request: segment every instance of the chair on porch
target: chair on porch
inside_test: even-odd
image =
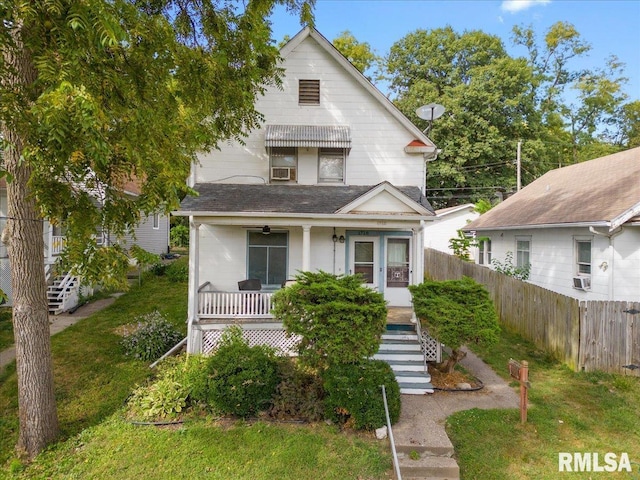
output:
[[[259,279],[249,279],[243,280],[238,282],[238,287],[240,291],[259,291],[262,289],[261,280]]]

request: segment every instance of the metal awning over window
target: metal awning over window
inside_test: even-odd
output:
[[[265,147],[299,147],[322,148],[351,148],[350,128],[346,126],[285,125],[266,125]]]

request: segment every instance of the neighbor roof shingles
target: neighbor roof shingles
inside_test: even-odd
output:
[[[640,147],[611,155],[550,171],[465,227],[464,230],[477,230],[524,226],[609,222],[640,203]]]

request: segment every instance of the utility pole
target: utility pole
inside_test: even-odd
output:
[[[517,173],[517,191],[521,191],[521,148],[522,142],[520,139],[517,144],[517,157],[516,161]]]

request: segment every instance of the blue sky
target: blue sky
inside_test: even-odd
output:
[[[316,0],[316,27],[329,41],[348,29],[360,42],[368,42],[378,55],[385,55],[393,43],[417,29],[432,29],[449,25],[460,33],[466,30],[479,30],[501,37],[510,54],[514,56],[525,55],[524,49],[513,47],[511,40],[511,30],[514,25],[531,25],[539,35],[543,35],[550,25],[558,21],[566,21],[572,23],[581,35],[592,47],[589,57],[576,67],[598,68],[611,55],[615,55],[626,64],[625,75],[630,79],[625,88],[630,100],[640,100],[640,0],[443,0]],[[300,30],[298,18],[288,14],[280,8],[272,18],[275,39],[280,40],[286,35],[292,36]]]

